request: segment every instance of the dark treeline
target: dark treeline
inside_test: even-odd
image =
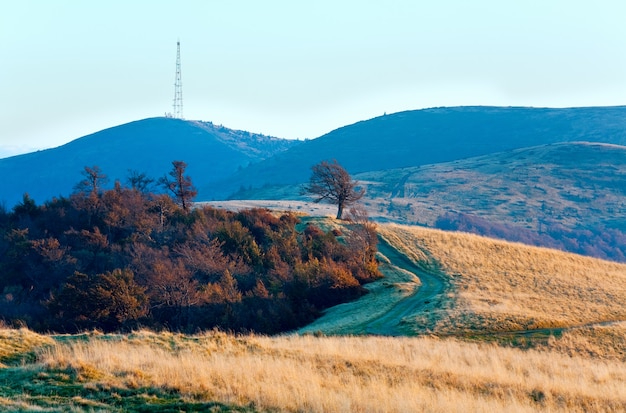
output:
[[[366,292],[362,285],[379,277],[376,261],[376,229],[366,221],[350,223],[342,233],[322,230],[312,222],[304,223],[294,214],[277,215],[261,209],[232,212],[206,207],[191,209],[173,189],[174,198],[148,190],[151,180],[133,172],[126,187],[117,182],[112,190],[102,190],[100,184],[105,177],[98,168],[85,168],[85,178],[71,197],[54,199],[38,205],[27,196],[10,211],[0,210],[0,316],[8,325],[25,324],[35,330],[69,332],[97,328],[106,331],[125,330],[143,326],[157,329],[164,328],[189,332],[217,327],[226,330],[274,333],[293,329],[311,322],[327,307],[357,298]]]

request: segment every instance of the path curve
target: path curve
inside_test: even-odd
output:
[[[368,321],[365,327],[365,332],[369,334],[391,336],[402,336],[407,334],[402,327],[402,319],[408,316],[417,314],[425,309],[426,306],[438,305],[442,298],[447,282],[439,271],[421,268],[394,247],[386,240],[379,235],[378,252],[384,256],[395,266],[411,273],[420,279],[421,284],[415,292],[399,300],[389,311],[378,317]]]

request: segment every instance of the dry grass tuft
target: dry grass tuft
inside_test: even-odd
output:
[[[37,334],[25,328],[17,330],[5,328],[0,328],[0,367],[5,367],[9,365],[17,363],[26,359],[34,357],[33,350],[46,345],[50,345],[54,344],[54,340],[49,337]]]
[[[2,330],[0,341],[4,347],[25,337],[31,344],[23,350],[37,355],[31,360],[22,358],[23,363],[0,374],[0,409],[24,411],[74,411],[95,410],[134,411],[149,402],[151,411],[171,411],[174,399],[178,410],[260,411],[315,412],[395,412],[418,411],[441,412],[486,411],[618,412],[626,409],[626,362],[623,358],[626,325],[617,324],[573,330],[537,349],[524,350],[483,343],[470,343],[449,339],[426,337],[413,338],[284,336],[280,337],[238,336],[215,332],[192,336],[141,331],[128,335],[85,334],[78,336],[41,336],[25,330]],[[610,350],[620,340],[622,350]]]

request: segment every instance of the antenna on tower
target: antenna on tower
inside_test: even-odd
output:
[[[173,102],[173,111],[172,116],[175,118],[183,119],[183,106],[182,85],[181,70],[180,47],[180,42],[178,39],[177,44],[177,50],[176,69],[175,88],[175,92]]]

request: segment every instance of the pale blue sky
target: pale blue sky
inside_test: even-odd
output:
[[[0,0],[0,155],[57,146],[98,130],[171,111],[174,92],[176,41],[181,40],[184,117],[210,121],[230,127],[286,138],[313,138],[350,123],[393,112],[439,106],[482,105],[567,107],[626,104],[626,3],[620,0],[546,0],[332,1],[160,1]]]

